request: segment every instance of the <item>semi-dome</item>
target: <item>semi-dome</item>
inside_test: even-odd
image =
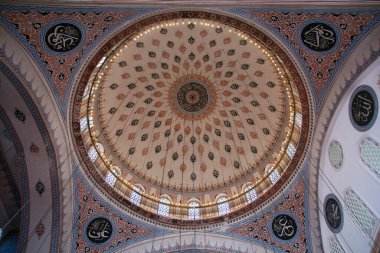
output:
[[[303,154],[308,133],[309,105],[305,89],[294,66],[284,51],[259,29],[237,19],[214,13],[194,11],[182,11],[152,16],[132,24],[105,44],[85,70],[78,87],[73,112],[74,135],[79,152],[89,172],[103,188],[120,202],[150,217],[161,216],[163,222],[187,224],[196,224],[204,220],[215,221],[240,215],[268,201],[284,187],[286,183],[295,172]]]

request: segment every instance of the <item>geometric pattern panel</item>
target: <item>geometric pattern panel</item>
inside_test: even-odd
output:
[[[370,210],[358,195],[352,190],[347,190],[344,196],[344,199],[347,206],[351,212],[354,216],[356,222],[358,222],[363,231],[369,235],[372,235],[376,227],[377,222],[377,218],[374,213]]]
[[[293,190],[280,202],[272,209],[265,213],[258,210],[256,213],[256,217],[245,222],[233,225],[232,228],[227,230],[227,233],[240,237],[246,240],[250,240],[258,242],[264,242],[268,248],[277,252],[280,249],[287,252],[307,252],[308,248],[305,216],[307,212],[304,206],[305,202],[304,198],[305,196],[304,192],[305,190],[304,181],[301,179]],[[296,225],[297,232],[296,230],[294,238],[282,240],[277,237],[277,233],[273,230],[272,226],[277,217],[282,214],[292,217]],[[290,223],[285,226],[281,226],[286,222],[283,220],[279,222],[280,225],[279,234],[284,234],[292,232],[289,227]]]
[[[79,179],[77,183],[78,199],[77,208],[78,212],[75,226],[77,227],[77,235],[73,237],[76,241],[74,245],[76,252],[103,252],[108,250],[121,244],[128,244],[135,241],[144,239],[149,236],[154,235],[155,231],[146,227],[140,225],[136,222],[120,216],[113,212],[107,203],[98,200]],[[106,225],[97,230],[93,228],[97,220],[103,221]]]
[[[369,137],[366,137],[361,140],[360,145],[360,156],[363,162],[367,167],[371,169],[371,171],[375,173],[377,177],[380,177],[380,145],[376,141]]]
[[[330,253],[345,253],[344,249],[342,247],[336,237],[331,237],[330,239],[330,243],[329,245],[330,249]]]
[[[302,58],[310,72],[318,96],[321,94],[330,76],[330,72],[333,71],[338,61],[342,56],[346,49],[353,41],[356,36],[366,28],[364,27],[380,15],[373,13],[329,13],[314,11],[316,12],[302,12],[302,16],[299,12],[290,12],[246,10],[246,12],[256,18],[263,20],[280,32],[291,42]],[[336,47],[331,50],[323,52],[315,51],[305,48],[304,43],[301,37],[301,31],[311,22],[329,24],[319,28],[318,32],[322,33],[322,37],[327,37],[328,32],[327,27],[332,27],[337,38]],[[316,30],[314,29],[315,39],[318,39]]]

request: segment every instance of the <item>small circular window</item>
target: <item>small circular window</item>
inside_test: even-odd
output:
[[[337,141],[333,141],[330,143],[329,152],[329,158],[331,163],[333,167],[337,169],[340,168],[343,162],[343,151],[341,146],[339,142]]]

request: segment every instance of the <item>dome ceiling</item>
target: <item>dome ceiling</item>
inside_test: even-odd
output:
[[[104,182],[106,188],[134,203],[151,213],[156,214],[163,196],[171,208],[178,210],[179,215],[168,215],[180,219],[188,213],[190,201],[202,210],[195,220],[222,215],[217,205],[219,196],[234,211],[272,194],[285,182],[286,178],[280,180],[281,175],[291,174],[297,164],[292,158],[300,156],[303,149],[299,144],[304,135],[302,120],[308,114],[301,107],[300,93],[304,94],[303,86],[290,73],[295,70],[284,65],[277,53],[265,43],[266,36],[254,36],[250,33],[255,29],[239,21],[214,14],[198,12],[186,12],[202,15],[202,19],[194,16],[178,18],[168,14],[159,15],[130,27],[132,34],[125,34],[106,54],[99,52],[95,67],[87,73],[87,82],[77,90],[82,91],[79,124],[81,144],[85,147],[81,152],[90,169],[97,171],[95,177]],[[244,29],[237,29],[237,23]]]
[[[267,54],[228,27],[193,20],[188,22],[164,23],[146,31],[135,40],[128,41],[120,54],[103,65],[104,77],[96,99],[99,100],[97,113],[104,136],[112,151],[127,167],[132,168],[143,180],[154,181],[168,189],[204,191],[220,185],[238,180],[247,173],[252,174],[262,160],[266,159],[283,135],[280,128],[286,123],[285,112],[285,89],[278,70]]]

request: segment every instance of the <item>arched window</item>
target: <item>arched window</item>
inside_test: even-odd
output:
[[[83,100],[88,99],[90,93],[91,85],[93,84],[89,83],[88,83],[84,91],[83,96]]]
[[[298,112],[297,111],[295,118],[296,125],[301,128],[302,124],[302,115]]]
[[[106,56],[104,56],[98,63],[96,67],[98,68],[102,66],[102,65],[105,61],[106,60]]]
[[[139,186],[134,186],[130,196],[131,201],[135,204],[138,205],[141,203],[141,195],[143,192],[142,188]]]
[[[269,175],[270,181],[271,179],[272,184],[275,184],[280,178],[281,177],[278,171],[274,167],[272,164],[271,164],[267,165],[267,166],[265,170],[265,175]]]
[[[98,154],[94,146],[91,146],[89,150],[88,151],[88,155],[91,161],[94,162],[96,159],[98,155]]]
[[[254,185],[250,185],[245,187],[244,192],[246,192],[246,198],[248,203],[250,203],[257,199],[257,193],[253,186]]]
[[[287,150],[288,151],[286,151],[289,157],[292,158],[293,158],[296,152],[296,149],[292,143],[290,142],[288,145]]]
[[[222,197],[217,198],[218,207],[218,211],[219,215],[221,215],[228,214],[230,211],[229,205],[227,200],[228,200],[226,196],[222,196]]]
[[[114,167],[109,170],[111,171],[108,171],[106,177],[105,176],[105,181],[111,186],[113,187],[115,184],[117,180],[117,176],[120,176],[121,174],[121,172],[119,168],[115,166]]]
[[[193,219],[199,219],[200,217],[200,212],[199,205],[200,207],[199,201],[194,199],[195,200],[190,200],[189,205],[188,203],[189,208],[188,211],[188,215],[189,219],[195,220]]]
[[[83,132],[87,130],[88,129],[87,126],[87,117],[85,116],[81,118],[80,122],[80,126],[81,132]],[[92,117],[88,117],[89,123],[89,127],[92,128],[93,126],[93,121]]]
[[[94,162],[98,156],[98,153],[99,151],[100,155],[103,155],[104,154],[104,150],[103,146],[99,143],[96,144],[97,150],[96,150],[94,146],[91,146],[89,150],[88,151],[88,155],[91,161]],[[98,152],[96,151],[98,150]]]
[[[170,208],[169,204],[171,203],[170,199],[166,197],[161,197],[160,200],[160,202],[158,206],[158,214],[164,216],[168,216],[169,214]]]
[[[362,160],[365,165],[369,168],[379,177],[380,177],[380,145],[376,141],[371,138],[367,137],[366,137],[361,140],[360,147],[360,155]]]
[[[345,192],[344,199],[347,206],[351,212],[355,217],[360,226],[363,230],[365,232],[369,235],[372,235],[373,232],[376,227],[377,222],[377,218],[374,214],[366,205],[358,195],[352,190],[348,190]]]
[[[330,253],[345,253],[345,252],[339,242],[336,238],[337,237],[331,237],[329,241]]]

